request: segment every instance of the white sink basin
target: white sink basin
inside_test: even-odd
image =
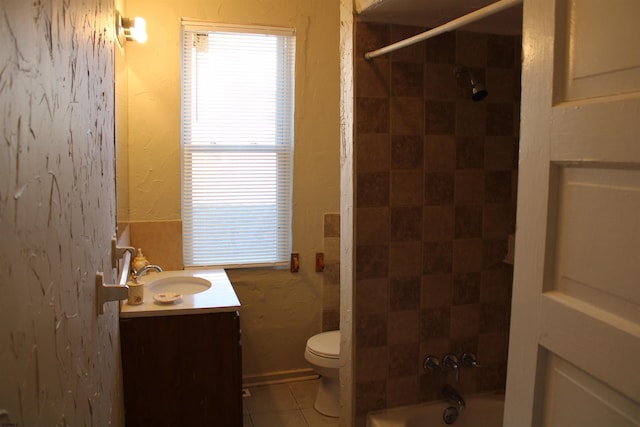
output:
[[[171,276],[154,279],[150,279],[147,283],[147,288],[152,292],[158,294],[172,292],[184,295],[190,295],[199,293],[208,290],[212,285],[210,281],[202,278],[189,276]]]

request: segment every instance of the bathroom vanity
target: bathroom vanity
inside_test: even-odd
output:
[[[168,272],[143,276],[146,282],[145,302],[140,305],[123,304],[120,317],[120,330],[126,426],[242,426],[242,385],[239,313],[240,304],[223,270],[200,272]],[[171,304],[161,304],[154,301],[153,284],[160,277],[171,277],[175,283],[184,274],[211,282],[210,288],[191,295],[186,295]]]

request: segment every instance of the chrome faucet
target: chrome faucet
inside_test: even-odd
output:
[[[135,272],[134,275],[138,278],[142,277],[144,274],[151,270],[155,270],[157,272],[162,272],[162,268],[160,266],[156,265],[146,265]]]
[[[459,409],[466,409],[466,403],[464,399],[458,391],[451,386],[452,385],[446,384],[442,389],[442,396],[448,401],[457,405]]]

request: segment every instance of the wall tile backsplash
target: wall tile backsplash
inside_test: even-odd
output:
[[[322,331],[338,330],[340,318],[340,216],[338,213],[324,214],[324,229],[323,233],[324,237],[324,261],[322,301],[323,312],[322,315]]]
[[[182,221],[178,220],[172,221],[147,221],[133,222],[129,224],[130,229],[131,243],[137,247],[142,249],[144,254],[151,264],[160,265],[163,270],[182,270],[184,266],[183,262],[182,245]]]
[[[520,37],[462,32],[447,33],[367,62],[363,53],[421,32],[422,28],[360,22],[356,26],[355,138],[356,222],[355,336],[356,426],[364,426],[367,411],[437,399],[443,384],[450,382],[464,394],[503,389],[505,381],[512,273],[512,267],[500,262],[506,254],[508,234],[515,232],[520,72]],[[421,363],[428,353],[441,357],[450,351],[459,356],[464,351],[473,351],[485,368],[464,369],[457,384],[452,374],[426,374]],[[477,79],[485,83],[490,96],[480,102],[471,101],[471,86],[466,75],[456,78],[452,69],[458,64],[468,67]]]

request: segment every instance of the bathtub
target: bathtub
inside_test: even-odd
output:
[[[443,419],[444,411],[451,405],[443,401],[438,401],[368,413],[367,427],[438,427],[447,426]],[[449,425],[456,427],[501,427],[503,422],[504,394],[491,394],[466,397],[466,409],[460,411],[456,421]]]

